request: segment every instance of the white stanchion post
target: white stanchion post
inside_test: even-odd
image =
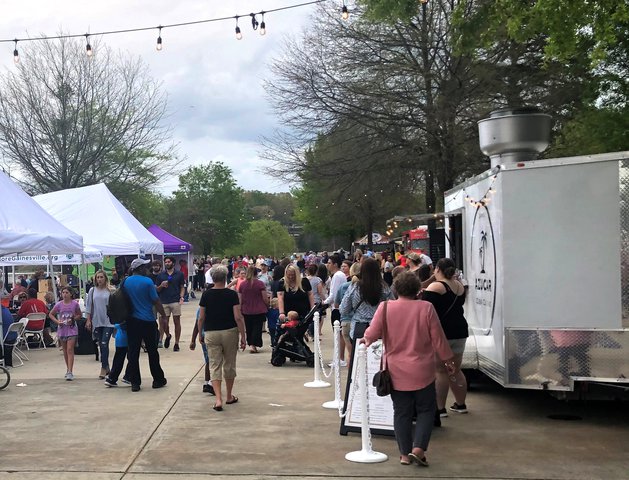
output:
[[[319,340],[319,324],[320,316],[319,312],[315,312],[314,317],[314,358],[315,362],[314,369],[314,381],[305,383],[304,386],[310,388],[320,388],[327,387],[331,386],[331,384],[320,379],[321,373],[320,361]]]
[[[361,405],[361,415],[362,419],[361,426],[361,432],[362,450],[350,452],[345,455],[346,460],[358,463],[377,463],[386,461],[388,457],[386,454],[372,450],[369,422],[368,394],[367,375],[367,356],[365,344],[357,344],[357,363],[356,377],[355,381],[359,381],[358,388],[360,393]]]
[[[340,353],[340,341],[341,329],[340,322],[336,320],[333,326],[334,351],[333,364],[332,368],[335,372],[335,396],[334,400],[323,403],[321,407],[331,409],[338,409],[341,403],[340,394],[340,359],[339,361]]]

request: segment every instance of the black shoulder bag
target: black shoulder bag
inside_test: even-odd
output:
[[[386,331],[387,333],[386,321],[387,305],[388,301],[384,301],[382,339],[382,350],[380,366],[380,370],[374,375],[372,383],[376,390],[377,395],[382,397],[390,395],[393,389],[391,376],[387,368],[387,362],[384,355],[384,351],[386,347]]]

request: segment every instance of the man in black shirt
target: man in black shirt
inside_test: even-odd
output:
[[[160,299],[162,303],[166,315],[160,319],[160,343],[165,333],[166,336],[163,343],[165,349],[170,347],[171,335],[169,329],[169,318],[172,313],[175,330],[175,343],[172,351],[179,351],[179,341],[181,333],[181,325],[180,321],[181,311],[181,305],[184,301],[185,285],[185,280],[183,274],[179,271],[175,270],[175,259],[171,256],[166,256],[164,260],[165,271],[161,272],[157,275],[156,282]]]

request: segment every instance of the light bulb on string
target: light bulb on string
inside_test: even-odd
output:
[[[348,20],[349,16],[349,11],[346,5],[343,3],[341,16],[343,20]]]
[[[240,27],[238,26],[238,22],[239,16],[237,16],[235,18],[236,20],[236,24],[235,31],[237,41],[242,39],[242,35]]]
[[[266,33],[266,26],[264,18],[264,11],[262,11],[261,14],[260,30],[259,31],[261,36],[264,36]]]
[[[88,57],[92,57],[93,53],[92,47],[91,46],[89,42],[89,34],[85,34],[86,40],[86,53]]]
[[[16,39],[13,41],[15,42],[13,56],[14,63],[19,63],[19,55],[17,47],[18,40]]]
[[[161,34],[162,27],[160,25],[159,30],[156,46],[156,49],[157,51],[161,51],[163,47],[162,43],[162,39]]]

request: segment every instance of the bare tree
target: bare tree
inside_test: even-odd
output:
[[[24,175],[24,182],[32,193],[40,193],[104,182],[118,190],[132,192],[154,185],[162,172],[171,167],[174,161],[170,130],[163,123],[166,107],[165,94],[160,91],[160,85],[152,80],[140,59],[113,53],[107,46],[92,42],[95,54],[92,58],[84,54],[84,45],[77,39],[31,42],[20,46],[20,60],[13,70],[8,71],[0,78],[0,146],[6,163],[19,169]]]
[[[358,164],[341,144],[337,150],[339,157],[332,163],[336,166],[328,171],[333,175],[344,174],[343,167],[350,172],[351,182],[363,182],[368,175],[380,175],[384,166],[393,176],[400,172],[414,177],[425,189],[426,210],[434,211],[436,207],[435,187],[443,191],[464,175],[477,172],[485,166],[474,140],[479,109],[487,111],[491,100],[469,57],[458,57],[453,50],[452,3],[435,1],[409,23],[377,24],[358,19],[347,23],[321,10],[311,29],[299,40],[293,40],[286,48],[287,53],[272,66],[277,80],[267,85],[268,92],[288,131],[267,142],[266,157],[275,161],[270,172],[282,176],[301,171],[307,167],[302,149],[318,135],[327,135],[349,125],[355,132],[357,124],[361,143],[372,147],[373,155],[363,156]]]
[[[275,137],[267,140],[264,154],[271,162],[270,172],[282,178],[297,177],[315,165],[319,176],[327,174],[348,179],[347,187],[366,182],[370,176],[382,174],[383,167],[392,174],[414,175],[416,180],[412,187],[423,185],[426,211],[435,211],[439,191],[443,192],[462,179],[485,169],[489,165],[478,149],[477,122],[493,109],[504,106],[537,105],[554,114],[570,110],[578,97],[582,79],[562,72],[561,66],[544,64],[543,37],[520,46],[507,39],[483,49],[462,48],[461,41],[478,39],[473,35],[464,35],[465,30],[474,30],[476,20],[489,0],[433,0],[420,3],[415,15],[407,21],[372,24],[355,11],[351,21],[345,22],[321,6],[308,31],[286,45],[284,54],[273,63],[274,81],[267,84],[267,91],[286,129]],[[335,145],[336,157],[326,162],[328,168],[324,169],[320,162],[309,163],[305,152],[322,135],[341,140]],[[345,135],[337,135],[343,129],[351,129],[360,145],[369,147],[371,154],[358,156]]]

